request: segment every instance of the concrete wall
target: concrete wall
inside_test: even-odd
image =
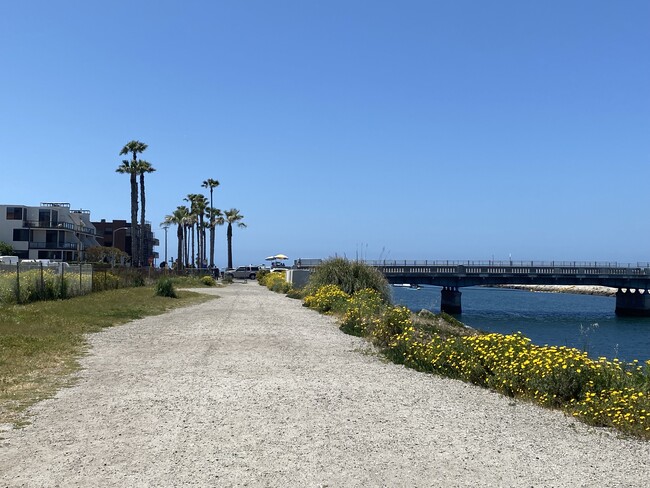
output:
[[[291,283],[294,288],[303,288],[307,284],[311,271],[307,270],[299,269],[288,269],[286,278],[287,282]]]

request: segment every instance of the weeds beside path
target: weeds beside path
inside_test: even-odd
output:
[[[468,384],[418,372],[382,361],[363,339],[343,334],[332,317],[321,315],[251,282],[237,283],[220,290],[201,290],[223,298],[154,317],[149,317],[90,336],[91,352],[81,360],[84,368],[76,385],[33,407],[33,425],[6,433],[0,444],[0,486],[326,486],[638,486],[650,477],[650,444],[616,437],[609,431],[591,428],[563,415],[511,399]]]

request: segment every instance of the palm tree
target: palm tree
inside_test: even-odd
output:
[[[139,262],[144,264],[144,256],[145,250],[144,246],[145,224],[145,188],[144,177],[145,173],[151,173],[157,170],[148,162],[140,159],[137,164],[137,171],[140,177],[140,184],[141,206],[140,220],[139,251]]]
[[[201,194],[188,194],[185,200],[190,202],[190,212],[193,218],[192,225],[192,248],[193,262],[197,263],[199,267],[201,266],[205,256],[204,247],[204,224],[203,220],[207,203],[207,198]],[[194,253],[194,235],[195,225],[196,227],[196,238],[198,250],[196,256]]]
[[[214,265],[214,243],[216,232],[216,225],[223,225],[225,221],[221,210],[210,206],[207,210],[207,214],[209,219],[210,237],[210,259],[213,267]]]
[[[209,264],[211,268],[214,267],[214,255],[215,233],[215,224],[214,219],[216,216],[213,212],[209,212],[210,220],[210,259]],[[201,186],[205,188],[209,188],[210,192],[210,210],[214,209],[213,204],[213,189],[220,185],[219,181],[211,178],[203,181]]]
[[[233,208],[225,212],[225,220],[228,224],[227,231],[228,257],[228,267],[231,268],[233,267],[232,260],[232,228],[234,222],[238,227],[243,228],[247,227],[245,223],[240,221],[243,220],[244,216],[240,214],[238,209]]]
[[[176,210],[172,214],[165,217],[163,224],[172,224],[177,226],[177,239],[178,243],[177,250],[177,269],[179,270],[183,268],[183,253],[184,231],[186,217],[190,210],[185,206],[178,206]]]
[[[135,232],[137,225],[137,219],[138,199],[137,186],[136,171],[129,160],[123,160],[121,165],[115,171],[122,174],[130,174],[131,192],[131,259],[132,265],[135,265],[137,261],[137,241],[135,238]]]
[[[132,161],[122,160],[122,164],[115,171],[122,174],[130,173],[131,197],[131,227],[132,231],[131,246],[131,251],[132,263],[139,265],[139,260],[138,239],[132,236],[139,235],[137,222],[138,206],[138,186],[136,176],[139,173],[137,168],[138,164],[137,155],[145,151],[148,146],[140,141],[132,140],[123,147],[119,154],[121,155],[132,154]]]

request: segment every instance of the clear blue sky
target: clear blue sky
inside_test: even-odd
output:
[[[93,219],[130,219],[129,177],[115,173],[122,145],[135,138],[150,145],[144,156],[158,171],[147,178],[147,218],[155,227],[207,178],[219,179],[214,206],[240,209],[249,228],[234,231],[234,264],[260,263],[269,254],[284,253],[293,258],[340,256],[397,259],[470,259],[650,261],[650,3],[646,1],[452,1],[310,0],[248,1],[5,1],[0,2],[0,143],[2,203],[36,205],[42,201],[64,201],[90,211]],[[225,230],[222,226],[217,237],[217,265],[226,263]],[[175,232],[169,231],[168,254],[175,257]]]

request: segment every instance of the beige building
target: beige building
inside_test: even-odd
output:
[[[91,247],[99,245],[96,230],[90,219],[90,212],[86,210],[72,210],[69,203],[54,203],[46,202],[36,206],[14,205],[0,205],[0,240],[12,245],[16,255],[22,259],[47,259],[73,262],[84,259],[86,250]]]

